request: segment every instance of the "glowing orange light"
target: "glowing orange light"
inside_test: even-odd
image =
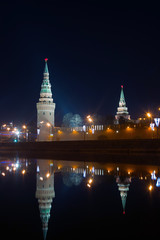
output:
[[[87,117],[87,118],[89,122],[93,122],[93,120],[89,114]]]
[[[148,118],[152,118],[150,117],[152,116],[150,112],[149,112],[146,114]]]
[[[150,192],[151,191],[153,190],[153,186],[150,184],[148,188]]]
[[[88,182],[90,185],[93,181],[93,179],[90,178]]]
[[[78,133],[74,128],[72,132],[73,134],[77,134]]]
[[[60,130],[58,130],[58,134],[62,134],[63,132]]]
[[[47,173],[46,176],[46,178],[49,178],[50,177],[50,173]]]
[[[46,123],[46,126],[50,127],[52,125],[50,123]]]

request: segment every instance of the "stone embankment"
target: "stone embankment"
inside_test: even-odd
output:
[[[141,163],[153,163],[160,164],[160,139],[126,139],[124,140],[118,140],[80,141],[74,141],[40,142],[36,142],[4,143],[0,143],[0,156],[16,156],[30,158],[49,159],[70,160],[93,161],[113,161]]]

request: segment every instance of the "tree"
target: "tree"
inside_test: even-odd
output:
[[[72,113],[68,113],[64,115],[63,120],[62,126],[65,127],[75,127],[82,126],[83,121],[80,115],[79,114],[75,114],[73,115]]]
[[[73,116],[73,114],[72,113],[69,113],[65,114],[63,118],[62,125],[64,127],[70,127],[70,122]]]
[[[77,127],[82,126],[83,121],[79,114],[74,114],[70,121],[70,127]]]

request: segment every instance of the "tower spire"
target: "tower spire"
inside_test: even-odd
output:
[[[47,62],[48,60],[48,58],[43,59],[45,60],[45,64],[44,73],[48,73],[49,74]]]
[[[121,85],[121,92],[120,97],[119,106],[123,107],[126,106],[125,97],[124,96],[123,85]]]

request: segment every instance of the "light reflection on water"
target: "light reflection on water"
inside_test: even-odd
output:
[[[65,190],[68,195],[69,189],[72,189],[72,193],[70,197],[74,196],[75,201],[80,201],[83,196],[79,196],[76,189],[81,190],[84,195],[87,194],[91,199],[87,206],[90,207],[90,201],[95,206],[93,197],[97,198],[96,193],[97,189],[104,185],[101,191],[101,195],[104,197],[105,201],[103,208],[105,212],[108,207],[107,199],[112,190],[118,192],[113,196],[118,198],[110,203],[112,208],[116,211],[117,207],[116,208],[117,202],[121,212],[117,211],[117,215],[118,217],[120,212],[122,216],[130,215],[129,208],[127,208],[128,195],[132,186],[132,196],[136,196],[136,183],[138,180],[138,184],[143,186],[144,191],[142,195],[146,194],[150,195],[159,188],[160,166],[144,165],[120,164],[89,162],[82,162],[51,160],[42,160],[38,159],[34,160],[28,159],[21,159],[17,158],[11,159],[5,159],[1,159],[0,164],[0,180],[1,190],[3,183],[5,186],[4,178],[9,179],[11,185],[13,178],[20,176],[18,181],[22,181],[26,178],[31,178],[35,185],[34,196],[38,209],[41,231],[41,235],[42,239],[50,239],[54,237],[51,233],[51,229],[48,237],[49,228],[51,228],[50,220],[51,214],[55,211],[56,204],[54,204],[59,196],[64,194],[64,190],[62,186],[59,182],[62,182],[65,187]],[[57,186],[61,185],[63,194],[61,194],[59,188],[56,192],[56,177],[57,179]],[[86,211],[86,207],[82,204],[77,205],[81,207],[81,211]],[[64,199],[60,199],[61,205],[64,205]],[[83,224],[83,218],[79,223],[79,224]],[[17,189],[15,194],[22,189]],[[98,212],[97,216],[93,214],[95,217],[100,216]],[[135,200],[130,197],[130,201]],[[36,178],[30,177],[36,175]],[[2,191],[6,191],[4,187]],[[139,190],[137,194],[141,194]],[[5,205],[2,201],[1,205]],[[51,218],[52,223],[55,222]],[[93,211],[96,211],[95,207]],[[116,215],[115,211],[114,219]],[[94,223],[98,225],[98,222]],[[105,185],[106,187],[106,193],[105,190]],[[86,225],[84,229],[86,230]],[[104,219],[103,212],[102,214]],[[85,212],[84,217],[85,219]]]

